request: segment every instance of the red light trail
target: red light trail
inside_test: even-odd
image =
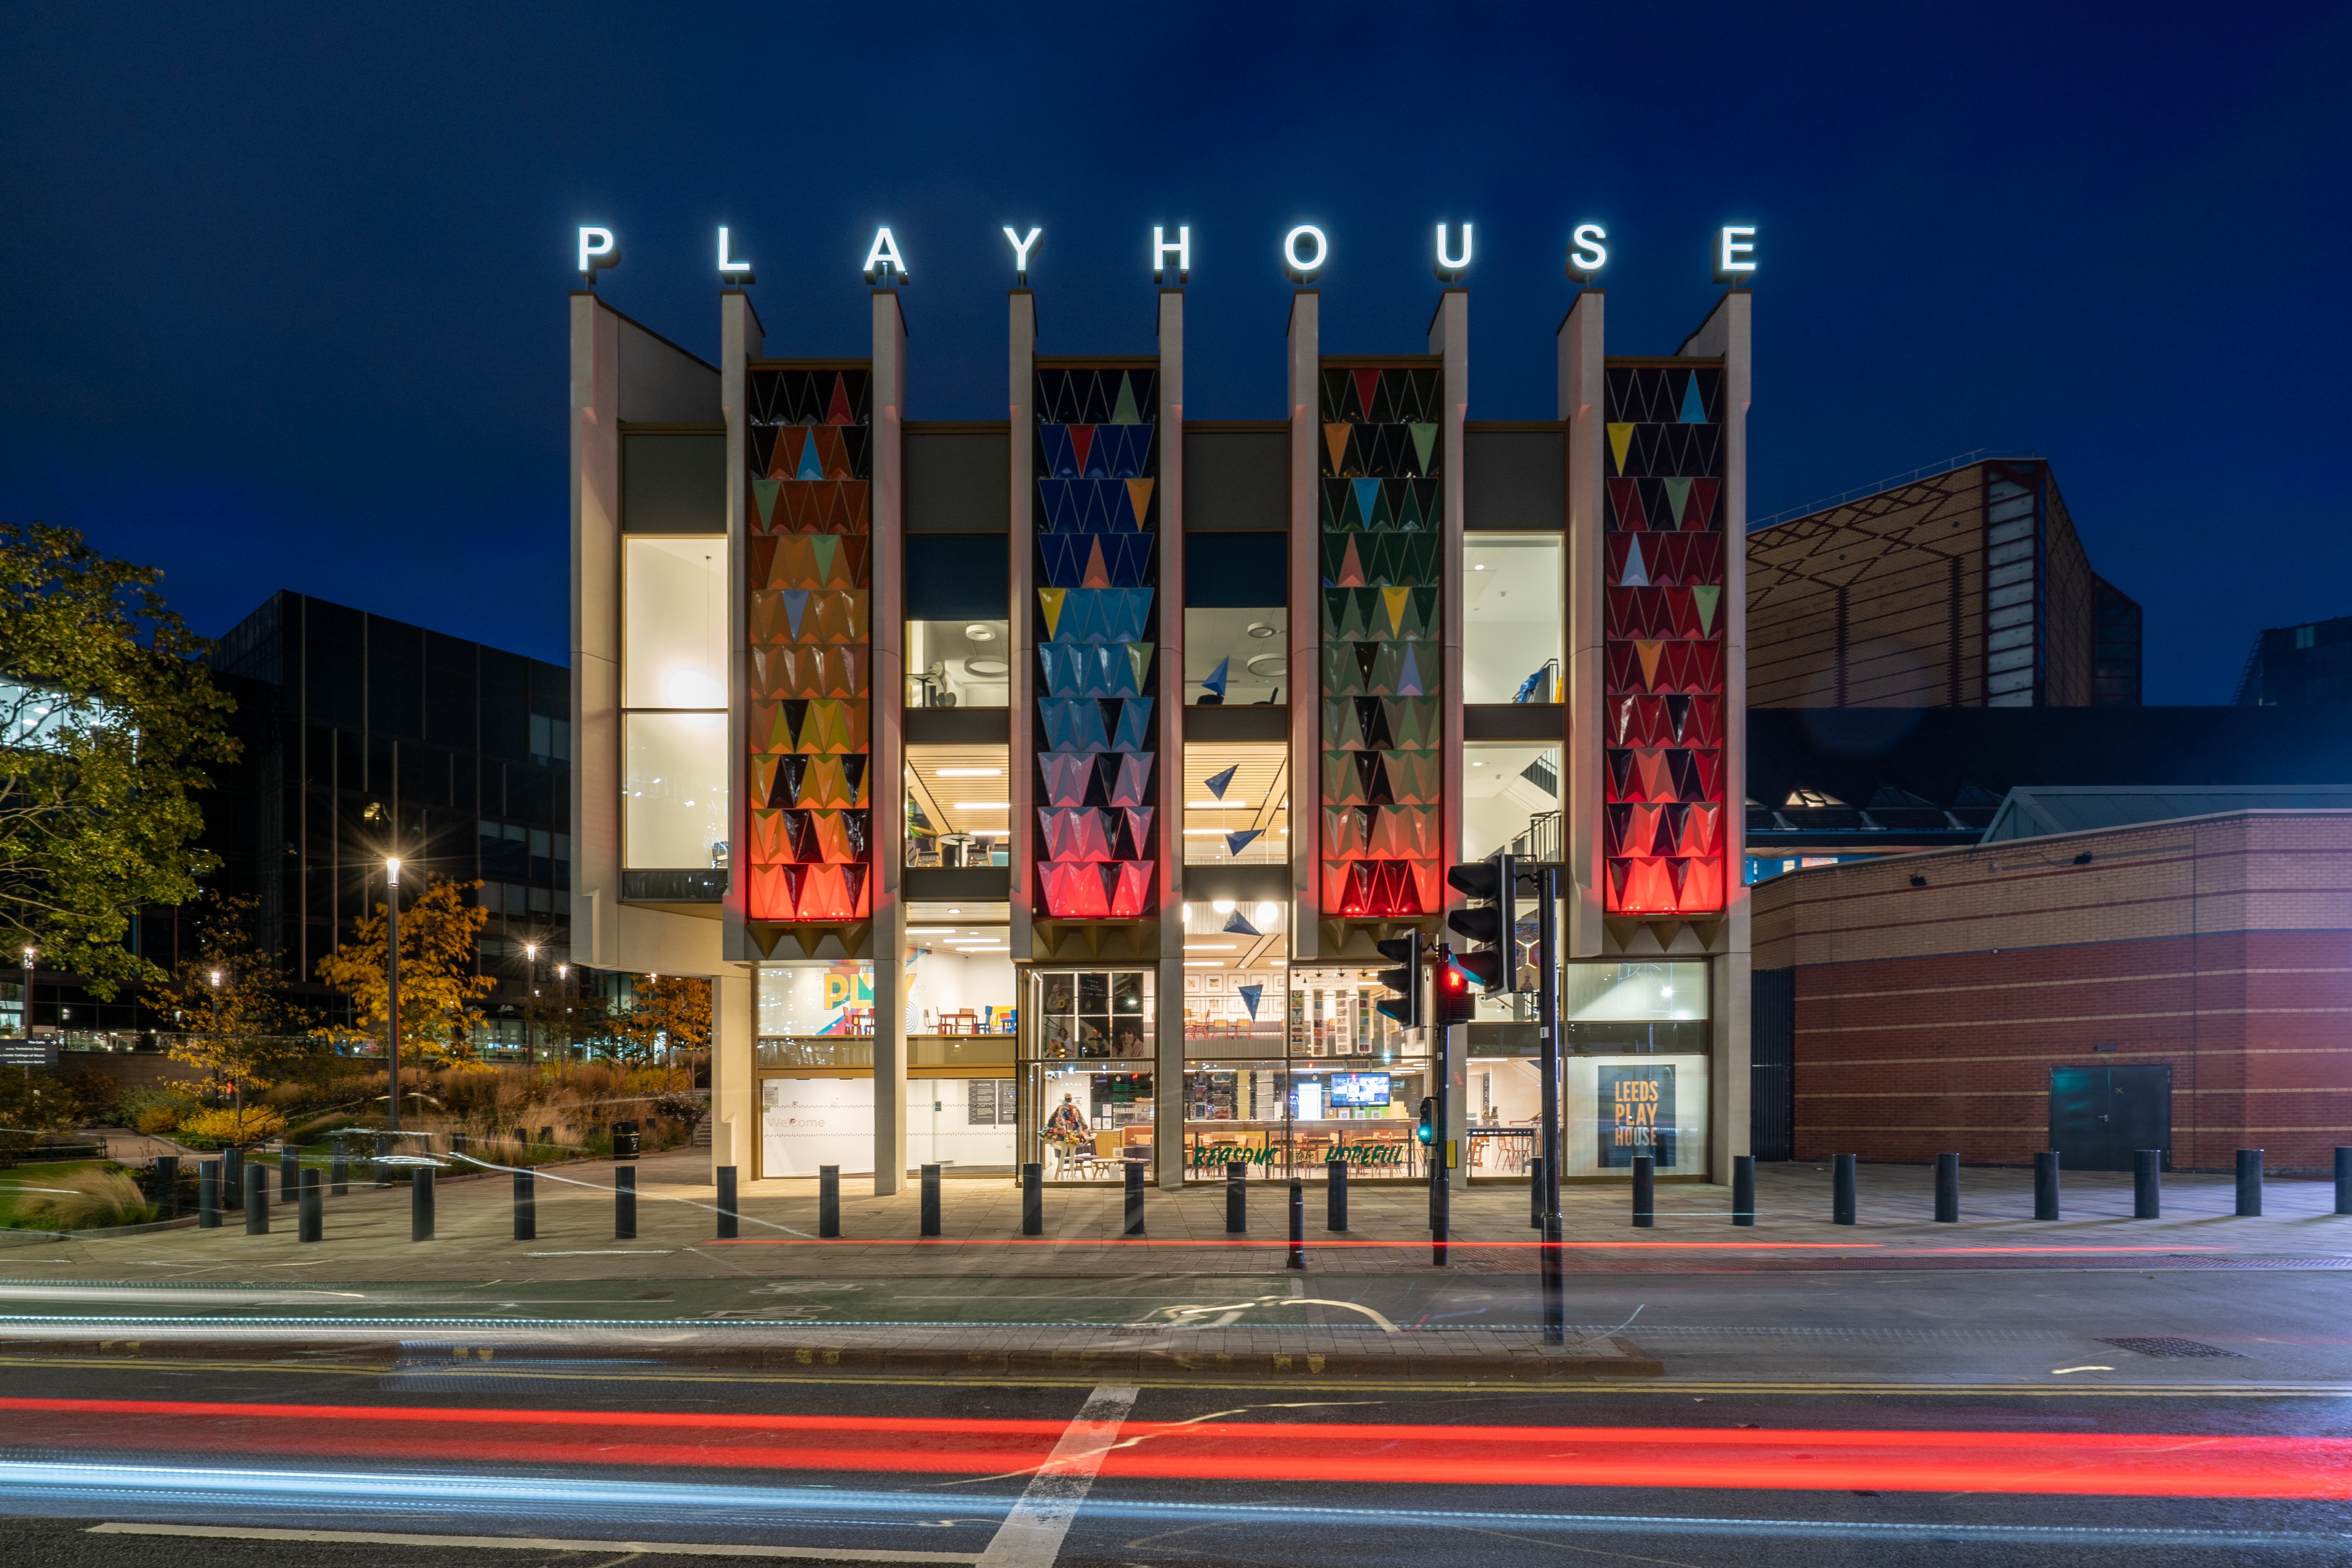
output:
[[[1382,1423],[1128,1422],[1100,1474],[1116,1479],[1818,1490],[1864,1489],[2027,1494],[2342,1500],[2352,1497],[2352,1438],[2248,1436],[1592,1426],[1454,1426]],[[1024,1472],[1042,1463],[1068,1426],[1065,1421],[5,1398],[0,1412],[41,1416],[5,1441],[153,1450],[198,1446],[208,1453],[612,1466],[988,1475]]]

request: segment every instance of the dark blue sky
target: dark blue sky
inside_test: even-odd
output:
[[[2242,5],[2210,16],[2122,6],[618,7],[567,6],[7,7],[0,37],[0,516],[77,524],[104,550],[155,563],[194,625],[215,635],[283,585],[557,660],[566,658],[565,308],[575,224],[613,224],[627,257],[603,287],[611,302],[707,356],[717,352],[711,231],[724,221],[753,259],[773,353],[862,353],[864,245],[885,220],[908,249],[912,416],[1002,417],[1006,221],[1046,226],[1034,272],[1047,353],[1149,349],[1150,224],[1193,226],[1188,411],[1195,417],[1278,417],[1287,287],[1273,247],[1292,222],[1320,222],[1335,247],[1322,286],[1329,352],[1416,351],[1433,301],[1430,226],[1473,220],[1473,418],[1549,417],[1567,229],[1588,217],[1609,226],[1612,349],[1666,353],[1711,304],[1706,246],[1718,223],[1759,224],[1751,503],[1758,516],[1980,447],[2050,456],[2096,567],[2147,605],[2151,700],[2226,701],[2256,628],[2352,612],[2352,547],[2343,426],[2352,10]]]

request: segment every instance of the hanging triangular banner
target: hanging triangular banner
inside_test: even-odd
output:
[[[1207,778],[1203,783],[1214,799],[1223,800],[1225,793],[1239,770],[1236,764]]]
[[[1120,426],[1130,426],[1141,423],[1129,375],[1122,373],[1118,391],[1109,423]]]
[[[1057,636],[1057,629],[1068,589],[1042,589],[1038,591],[1049,639]]]
[[[1231,914],[1222,929],[1222,933],[1258,936],[1263,934],[1236,909]],[[1227,837],[1235,853],[1250,840],[1259,836],[1256,830],[1244,834],[1228,834]]]
[[[1647,586],[1651,583],[1638,539],[1630,539],[1624,568],[1620,580],[1620,586]]]
[[[1699,376],[1694,372],[1688,378],[1678,420],[1685,424],[1704,424],[1707,422],[1702,401],[1699,395]]]
[[[1253,1021],[1257,1019],[1260,1002],[1264,989],[1263,984],[1252,984],[1235,987],[1235,993],[1242,1000]]]
[[[1609,423],[1606,428],[1614,458],[1617,474],[1623,475],[1627,454],[1635,426],[1631,423]]]
[[[1221,698],[1226,693],[1230,658],[1221,659],[1219,664],[1202,683],[1205,689]],[[1229,778],[1233,770],[1227,770],[1226,773],[1219,776]]]
[[[1712,636],[1714,631],[1713,624],[1722,591],[1719,585],[1696,586],[1690,590],[1697,614],[1700,627],[1704,635]]]

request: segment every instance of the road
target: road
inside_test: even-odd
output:
[[[400,1364],[80,1361],[16,1352],[0,1363],[0,1542],[15,1562],[164,1564],[660,1563],[617,1542],[750,1547],[791,1561],[1101,1564],[1677,1563],[1681,1564],[2141,1563],[2352,1562],[2352,1337],[2340,1324],[2340,1270],[2189,1268],[1590,1275],[1577,1280],[1578,1317],[1627,1327],[1666,1363],[1667,1377],[1644,1383],[1516,1387],[1318,1382],[1102,1385],[702,1371],[585,1359],[556,1332],[532,1357],[482,1365],[421,1344]],[[1043,1310],[1133,1319],[1223,1285],[1265,1296],[1265,1278],[1084,1278],[1056,1294],[1030,1280],[912,1277],[859,1283],[860,1311],[929,1312],[961,1291],[983,1320]],[[1392,1313],[1523,1309],[1524,1277],[1423,1278],[1315,1280]],[[351,1531],[373,1539],[346,1542],[91,1533],[96,1525]],[[452,1545],[467,1534],[592,1543],[572,1548]],[[567,1286],[569,1311],[624,1294],[601,1281]]]

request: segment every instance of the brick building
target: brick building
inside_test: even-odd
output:
[[[2352,809],[2233,809],[1793,871],[1754,889],[1756,1146],[1759,1156],[1921,1162],[1955,1149],[1968,1163],[2025,1164],[2037,1151],[2059,1147],[2069,1168],[2128,1169],[2131,1147],[2165,1146],[2176,1169],[2227,1169],[2238,1147],[2264,1147],[2271,1170],[2324,1169],[2352,1126]]]

